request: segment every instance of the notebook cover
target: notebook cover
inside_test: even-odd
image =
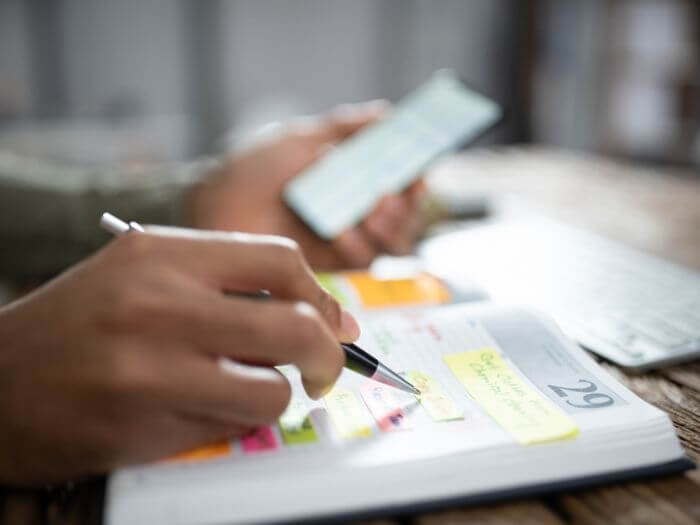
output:
[[[696,468],[695,463],[687,457],[683,457],[674,461],[643,467],[584,477],[499,490],[484,493],[418,502],[414,504],[390,506],[308,518],[300,517],[290,520],[277,521],[273,523],[299,523],[300,518],[306,523],[321,524],[319,523],[333,523],[384,517],[398,517],[423,513],[439,510],[443,510],[447,507],[460,507],[485,504],[582,489],[626,481],[638,480],[679,473]]]

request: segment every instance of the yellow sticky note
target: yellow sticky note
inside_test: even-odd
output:
[[[452,421],[464,418],[464,413],[454,402],[449,396],[443,392],[441,387],[433,377],[420,371],[412,370],[406,374],[409,381],[421,391],[421,395],[419,398],[420,403],[426,410],[434,421]]]
[[[366,272],[352,272],[345,275],[347,279],[356,291],[364,307],[376,307],[399,306],[418,304],[437,304],[450,302],[450,294],[446,287],[436,278],[427,274],[421,274],[413,278],[399,279],[378,279]]]
[[[372,435],[372,431],[367,422],[367,415],[362,405],[356,395],[351,391],[340,388],[335,388],[324,397],[325,404],[332,421],[340,436],[344,438],[348,438],[367,437]]]
[[[411,370],[406,374],[409,381],[423,394],[440,391],[441,387],[437,383],[431,376],[421,371],[415,370]]]
[[[494,420],[513,436],[519,443],[524,445],[561,439],[574,436],[579,432],[576,423],[541,394],[521,379],[517,372],[502,358],[497,350],[489,348],[457,353],[444,356],[444,360],[453,373],[469,393]]]

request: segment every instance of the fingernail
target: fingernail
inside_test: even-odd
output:
[[[341,315],[341,328],[343,335],[347,337],[353,341],[357,339],[360,335],[360,328],[354,316],[344,309],[343,308]]]
[[[322,387],[317,387],[317,385],[304,380],[302,380],[303,385],[305,390],[307,394],[311,399],[316,400],[320,399],[329,393],[332,389],[334,385],[330,384]]]

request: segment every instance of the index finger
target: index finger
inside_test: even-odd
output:
[[[264,289],[281,299],[307,302],[317,309],[334,333],[343,341],[352,341],[359,337],[359,328],[353,316],[343,309],[333,296],[321,287],[297,245],[293,240],[278,236],[198,230],[158,226],[147,226],[146,233],[132,234],[128,236],[150,237],[156,251],[167,257],[169,261],[177,262],[202,284],[224,291],[243,293],[256,293]]]

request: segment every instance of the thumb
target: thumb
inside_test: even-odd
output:
[[[195,277],[208,288],[242,294],[254,294],[266,289],[273,297],[281,300],[306,302],[315,308],[338,339],[344,342],[353,341],[359,337],[360,329],[354,317],[343,308],[333,296],[320,285],[296,243],[290,239],[276,236],[217,231],[195,230],[164,226],[148,225],[145,233],[138,233],[139,238],[149,238],[154,250],[180,269],[187,271],[189,276]]]

